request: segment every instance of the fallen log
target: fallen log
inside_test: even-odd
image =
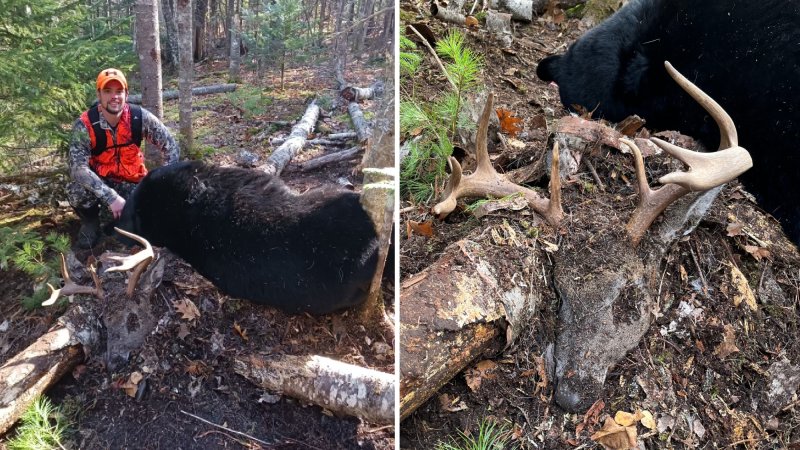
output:
[[[383,81],[377,80],[370,87],[364,88],[353,86],[346,86],[340,89],[340,96],[349,102],[360,102],[364,100],[368,100],[381,97],[385,91],[385,87]]]
[[[400,371],[400,418],[404,419],[479,356],[504,333],[506,323],[511,324],[506,339],[513,340],[532,315],[540,301],[540,289],[524,283],[545,275],[531,273],[538,265],[534,259],[535,253],[529,252],[523,244],[507,246],[494,245],[481,235],[486,233],[481,228],[470,236],[447,247],[440,258],[429,268],[402,283],[400,302],[400,334],[401,338]],[[509,251],[514,251],[526,264],[509,259]]]
[[[365,118],[358,103],[350,102],[348,105],[348,112],[358,137],[358,141],[362,143],[367,143],[371,133],[371,130],[368,122]]]
[[[532,21],[534,10],[544,10],[547,2],[543,0],[491,0],[490,3],[491,8],[496,9],[502,9],[512,14],[512,19],[520,21],[528,22]]]
[[[363,148],[359,147],[353,147],[349,149],[324,155],[316,158],[311,159],[299,165],[299,171],[309,171],[314,170],[331,163],[351,160],[356,158]]]
[[[237,90],[237,84],[221,84],[219,85],[215,85],[192,88],[192,96],[231,92]],[[175,90],[162,91],[162,99],[163,101],[178,99],[179,97],[179,91]],[[141,104],[141,94],[131,94],[126,101],[130,103]]]
[[[358,417],[370,422],[382,424],[390,424],[394,423],[395,387],[396,383],[394,375],[344,363],[320,356],[294,356],[290,355],[264,356],[251,355],[235,358],[234,363],[234,370],[253,383],[265,389],[303,400],[320,406],[336,413]]]
[[[84,346],[90,348],[97,345],[99,338],[99,321],[95,311],[90,308],[85,308],[80,305],[75,305],[59,319],[57,324],[48,332],[0,367],[0,435],[6,433],[32,403],[38,397],[84,359]],[[75,328],[80,322],[79,329]]]
[[[313,130],[321,110],[314,99],[309,105],[300,121],[295,125],[286,141],[275,150],[271,154],[264,165],[257,168],[269,174],[279,176],[285,167],[291,160],[304,146],[308,136]]]
[[[341,146],[347,143],[347,139],[316,138],[318,139],[314,139],[308,140],[305,143],[306,146],[316,145],[329,146]],[[286,138],[275,138],[277,139],[270,140],[270,144],[275,145],[281,145],[286,142]],[[356,133],[351,133],[354,135],[350,137],[356,137]]]
[[[467,17],[459,11],[438,5],[436,1],[432,1],[431,4],[430,11],[432,16],[440,20],[462,26],[466,25],[467,21]]]
[[[371,133],[369,124],[365,118],[358,103],[354,101],[348,101],[348,110],[353,126],[356,131],[358,139],[360,143],[367,143]],[[340,91],[346,88],[347,84],[342,73],[341,64],[336,65],[335,80],[337,81]]]

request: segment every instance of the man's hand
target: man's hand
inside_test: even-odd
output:
[[[119,195],[115,201],[109,206],[115,220],[120,218],[121,215],[126,202],[124,198]]]

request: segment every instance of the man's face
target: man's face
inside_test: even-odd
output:
[[[112,80],[105,85],[99,92],[99,97],[100,105],[107,111],[112,114],[117,114],[121,113],[127,97],[126,91],[120,81]]]

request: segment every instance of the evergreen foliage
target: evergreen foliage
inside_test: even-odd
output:
[[[0,174],[14,171],[14,156],[20,153],[37,149],[54,147],[65,148],[73,122],[95,96],[94,80],[99,70],[111,66],[129,70],[135,60],[129,35],[130,17],[120,21],[92,20],[85,1],[53,0],[40,0],[33,2],[22,0],[0,0],[0,57],[4,63],[0,67]]]
[[[7,446],[8,450],[41,450],[64,449],[62,442],[69,431],[67,420],[61,409],[53,405],[47,397],[38,397],[25,412],[21,418],[21,422],[14,437],[8,441]]]
[[[55,286],[60,285],[61,274],[59,253],[68,253],[70,242],[67,236],[55,233],[50,233],[43,238],[31,231],[6,227],[0,227],[0,270],[7,270],[10,264],[32,277],[34,281],[34,290],[32,295],[22,298],[22,304],[28,309],[38,308],[50,295],[47,282]]]
[[[463,35],[454,29],[443,39],[437,42],[436,52],[444,59],[446,74],[451,88],[429,103],[419,102],[412,94],[401,99],[400,108],[400,124],[401,132],[415,136],[407,145],[408,153],[401,161],[401,195],[409,196],[416,203],[426,203],[430,201],[434,191],[435,184],[444,181],[446,173],[447,161],[453,150],[453,142],[458,130],[470,130],[476,126],[467,115],[463,114],[463,101],[466,95],[476,90],[480,85],[478,77],[482,66],[482,59],[465,45]],[[412,51],[414,47],[412,42],[406,38],[401,38],[401,48],[406,49],[400,53],[401,69],[401,77],[414,77],[418,70],[421,57]]]

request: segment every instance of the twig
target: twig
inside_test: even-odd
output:
[[[434,57],[440,68],[452,86],[457,91],[458,89],[454,82],[453,82],[443,64],[439,58],[435,51],[430,44],[413,25],[406,26],[411,30],[421,39],[423,43],[429,50]]]
[[[182,410],[180,412],[203,422],[210,425],[227,431],[233,433],[240,435],[257,442],[267,445],[271,445],[271,444],[256,438],[249,435],[220,425],[214,424],[214,423],[192,414]]]
[[[600,179],[596,170],[588,158],[584,158],[583,160],[590,171],[596,182],[601,192],[605,192],[605,188],[604,185]]]
[[[472,16],[475,9],[477,5],[479,0],[475,0],[471,9],[469,13],[470,16]]]

